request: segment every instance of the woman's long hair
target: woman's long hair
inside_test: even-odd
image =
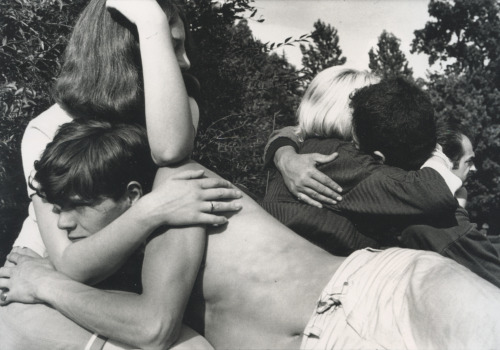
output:
[[[131,121],[144,123],[144,99],[142,69],[137,31],[135,26],[115,11],[109,11],[105,5],[107,0],[91,0],[78,19],[66,48],[63,65],[53,91],[54,100],[67,112],[75,118],[91,118],[110,120]],[[159,0],[160,7],[171,17],[179,15],[187,28],[182,5],[179,0]]]

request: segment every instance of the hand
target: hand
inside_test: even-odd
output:
[[[215,224],[219,225],[227,223],[227,218],[222,214],[237,211],[241,209],[241,203],[234,200],[242,197],[242,192],[233,188],[230,182],[222,179],[214,178],[204,178],[204,170],[198,170],[194,171],[191,170],[183,172],[164,180],[154,188],[152,192],[140,199],[148,205],[148,212],[153,220],[157,220],[159,225],[179,226],[203,224]]]
[[[455,197],[462,208],[464,208],[466,207],[468,194],[466,188],[463,186],[462,185],[455,193]]]
[[[31,303],[38,303],[43,302],[36,297],[38,286],[47,278],[59,275],[54,268],[48,259],[36,257],[26,254],[12,252],[7,256],[7,260],[11,263],[10,267],[5,267],[0,268],[0,287],[3,291],[0,295],[0,305],[5,305],[12,302]]]
[[[42,258],[41,256],[32,250],[26,247],[13,247],[11,251],[11,253],[13,253],[30,256],[36,258]],[[15,264],[11,262],[7,259],[5,262],[4,266],[7,267],[15,266]]]
[[[340,186],[329,177],[316,168],[317,164],[322,164],[330,162],[337,158],[338,154],[325,155],[317,153],[307,154],[297,154],[294,149],[282,150],[280,147],[275,154],[275,164],[282,175],[286,186],[294,196],[310,205],[322,208],[321,202],[328,204],[335,204],[343,198],[339,194],[342,190]]]
[[[167,18],[166,15],[156,0],[106,0],[106,7],[109,9],[118,11],[120,13],[131,22],[137,26],[149,23],[160,23]]]

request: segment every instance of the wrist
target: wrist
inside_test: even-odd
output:
[[[277,168],[281,171],[284,169],[285,165],[289,162],[289,158],[295,154],[297,154],[296,153],[295,149],[291,146],[284,146],[276,150],[274,157],[274,162]]]
[[[60,282],[64,281],[64,280],[69,278],[62,274],[58,272],[54,271],[46,274],[43,278],[39,279],[35,285],[33,298],[38,302],[49,303],[47,304],[53,305],[57,300],[57,291],[61,289],[59,286]]]
[[[165,32],[166,34],[170,34],[170,29],[166,15],[162,11],[161,14],[156,15],[144,20],[138,21],[136,24],[140,39],[148,39],[152,38],[156,36],[160,33]],[[169,38],[170,38],[170,35],[165,35]]]
[[[157,205],[156,205],[158,201],[154,199],[153,193],[148,193],[139,199],[136,204],[128,210],[133,210],[131,214],[135,222],[143,228],[150,232],[162,225],[165,224],[162,215],[158,215]]]

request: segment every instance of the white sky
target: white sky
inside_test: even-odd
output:
[[[347,59],[346,66],[361,69],[368,69],[369,58],[368,53],[371,47],[376,47],[378,38],[384,29],[392,33],[401,40],[401,48],[413,69],[415,77],[425,77],[425,71],[429,69],[426,55],[413,55],[409,53],[414,30],[422,29],[429,18],[427,10],[428,0],[256,0],[253,4],[258,10],[255,19],[261,16],[266,20],[262,23],[250,20],[249,24],[255,37],[265,42],[281,42],[290,36],[296,38],[313,30],[313,23],[318,19],[330,24],[338,30],[340,48]],[[286,55],[291,63],[297,66],[301,66],[301,55],[299,47],[295,44],[294,48],[288,45],[285,49]]]

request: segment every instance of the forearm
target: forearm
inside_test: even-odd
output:
[[[283,149],[285,146],[289,146],[294,149],[295,153],[298,151],[300,143],[299,137],[295,133],[295,127],[286,127],[277,131],[276,131],[271,135],[269,140],[265,147],[264,154],[264,165],[267,167],[272,166],[272,163],[276,164],[280,157],[281,156],[276,154]]]
[[[37,292],[39,299],[50,304],[75,322],[86,328],[109,338],[145,349],[164,349],[174,343],[178,336],[185,307],[193,286],[203,254],[205,245],[205,236],[204,229],[200,227],[190,227],[179,229],[172,229],[156,237],[147,244],[142,276],[143,290],[142,295],[117,293],[99,290],[71,280],[60,274],[55,273],[41,283]]]
[[[137,24],[139,34],[144,81],[146,121],[149,140],[152,152],[153,158],[157,164],[162,166],[178,162],[188,157],[193,148],[195,134],[191,114],[188,97],[174,50],[167,18],[163,16],[153,16],[156,18],[149,22]]]
[[[421,170],[407,173],[400,170],[394,172],[386,169],[378,171],[362,181],[350,191],[343,195],[343,201],[332,207],[333,209],[348,212],[359,214],[384,215],[394,215],[435,216],[441,213],[453,213],[457,206],[457,202],[449,190],[445,182],[438,173],[431,169],[426,168]]]
[[[52,278],[41,284],[39,290],[38,295],[42,301],[51,305],[60,312],[73,321],[83,327],[108,338],[137,347],[147,347],[149,336],[146,331],[153,328],[150,324],[152,317],[147,314],[147,309],[144,305],[143,297],[139,295],[111,292],[95,289],[60,275],[60,278]]]
[[[57,215],[51,211],[51,205],[45,202],[36,195],[34,199],[36,215],[39,219],[38,224],[51,261],[58,271],[77,281],[90,284],[101,281],[117,270],[123,263],[146,239],[157,226],[156,219],[151,217],[146,203],[140,201],[122,215],[97,233],[77,242],[71,242],[68,238],[66,232],[57,228]]]

